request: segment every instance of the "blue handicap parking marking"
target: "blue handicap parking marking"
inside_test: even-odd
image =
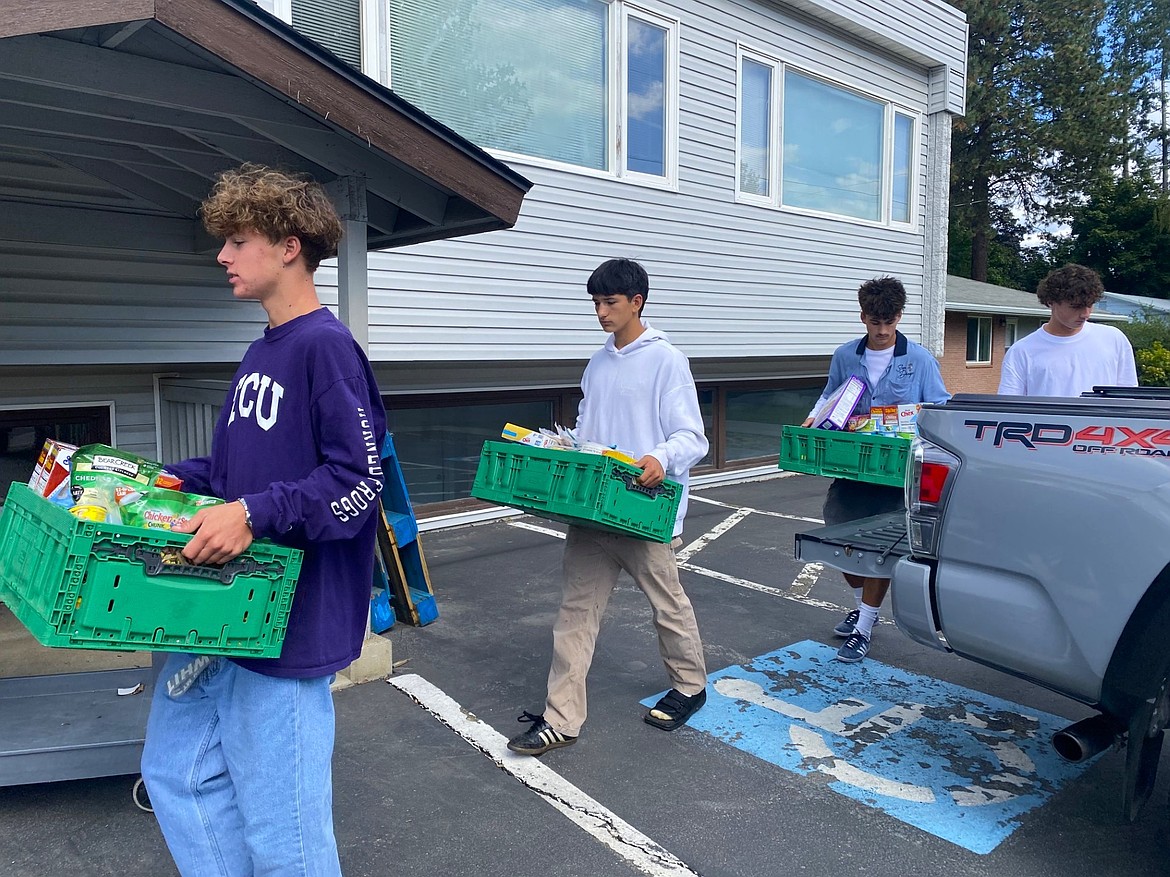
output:
[[[1069,720],[962,687],[867,660],[851,665],[835,661],[836,648],[805,640],[709,675],[707,704],[687,725],[799,775],[825,774],[833,778],[829,788],[978,854],[991,852],[1018,827],[1021,816],[1048,800],[1060,787],[1081,774],[1092,761],[1070,765],[1054,753],[1049,742],[1052,734],[1069,724]],[[643,701],[649,707],[657,701],[658,695]]]

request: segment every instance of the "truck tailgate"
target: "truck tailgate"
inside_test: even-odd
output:
[[[863,576],[879,578],[891,578],[895,564],[899,558],[909,554],[906,512],[891,512],[840,524],[826,526],[796,535],[794,555],[797,560],[822,563],[841,571]]]

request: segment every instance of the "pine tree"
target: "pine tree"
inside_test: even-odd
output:
[[[1123,151],[1124,107],[1103,64],[1103,28],[1108,7],[1104,0],[1020,0],[1004,3],[993,0],[950,0],[968,16],[969,38],[967,113],[955,122],[952,143],[951,194],[951,230],[957,244],[970,243],[970,263],[966,272],[952,263],[952,269],[978,280],[987,280],[990,252],[998,231],[1015,232],[997,227],[996,216],[1020,214],[1035,223],[1068,221],[1081,194],[1117,164]]]

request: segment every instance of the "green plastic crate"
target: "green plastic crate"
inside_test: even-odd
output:
[[[0,598],[41,644],[53,647],[118,650],[173,651],[260,658],[280,655],[303,552],[262,541],[254,542],[247,552],[221,567],[184,564],[177,552],[191,537],[187,535],[82,520],[42,498],[24,484],[13,483],[0,515]]]
[[[900,487],[904,482],[911,444],[910,440],[892,436],[790,426],[784,426],[782,430],[779,465],[781,469],[817,475],[855,480]]]
[[[608,531],[656,542],[670,542],[683,489],[676,481],[668,480],[653,488],[644,488],[634,483],[641,471],[636,467],[607,456],[571,451],[542,449],[516,443],[488,441],[484,443],[471,495],[478,498],[514,507],[542,517],[584,527]]]

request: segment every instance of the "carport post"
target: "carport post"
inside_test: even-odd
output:
[[[338,308],[340,320],[347,325],[356,341],[369,354],[369,340],[367,229],[367,212],[365,179],[361,176],[343,176],[325,186],[341,218],[344,234],[339,246],[338,259]]]
[[[324,187],[337,209],[342,222],[343,234],[338,253],[338,308],[340,320],[347,325],[358,344],[368,353],[369,335],[366,186],[363,176],[343,176]],[[333,687],[341,687],[388,676],[392,669],[391,640],[373,634],[367,615],[367,630],[360,657],[338,674]]]

